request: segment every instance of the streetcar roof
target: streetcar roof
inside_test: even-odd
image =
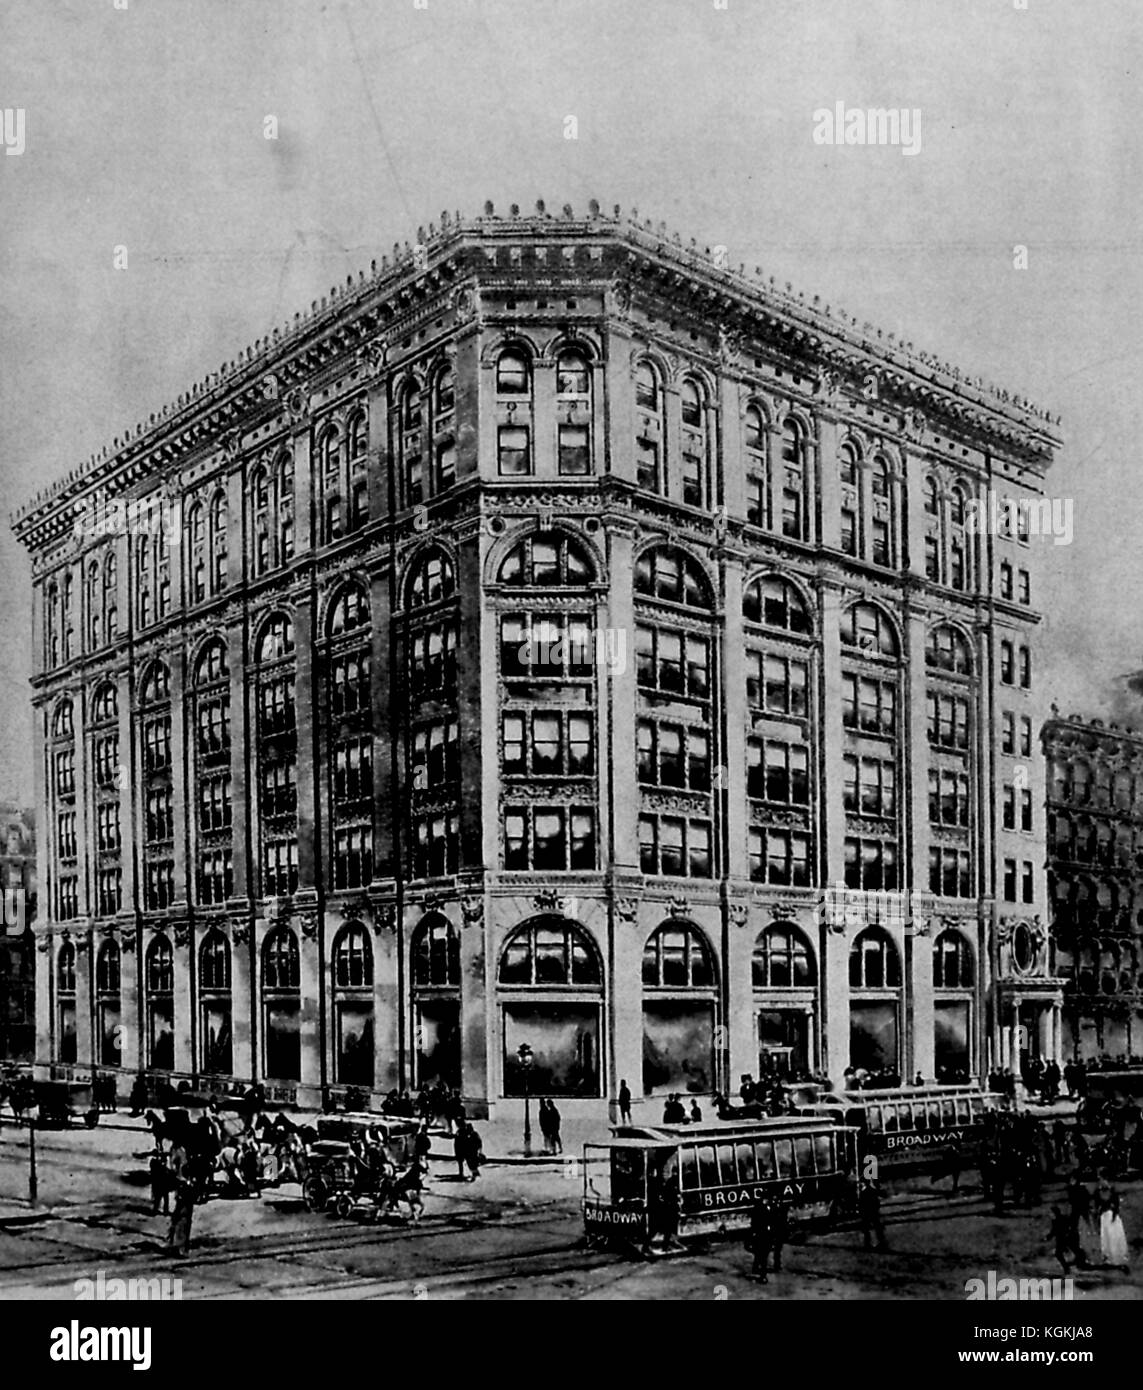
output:
[[[837,1124],[827,1117],[803,1116],[784,1117],[780,1116],[747,1121],[730,1121],[711,1123],[612,1127],[614,1140],[653,1139],[663,1143],[676,1143],[681,1140],[712,1140],[732,1138],[738,1135],[755,1134],[772,1135],[776,1133],[804,1134],[829,1131],[838,1128]]]

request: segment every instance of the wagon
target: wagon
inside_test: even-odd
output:
[[[318,1117],[317,1138],[306,1147],[307,1175],[303,1183],[302,1195],[310,1211],[323,1210],[333,1198],[348,1196],[352,1206],[352,1192],[365,1189],[360,1184],[373,1181],[367,1171],[363,1179],[356,1171],[361,1167],[351,1151],[351,1142],[365,1138],[376,1138],[383,1142],[399,1167],[414,1157],[414,1140],[420,1126],[414,1121],[360,1113]]]
[[[60,1081],[36,1081],[34,1085],[35,1101],[39,1114],[39,1127],[67,1127],[73,1117],[81,1117],[88,1128],[93,1128],[98,1123],[99,1111],[94,1100],[92,1084]]]

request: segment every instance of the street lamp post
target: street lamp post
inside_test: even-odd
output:
[[[28,1186],[29,1201],[30,1205],[36,1205],[38,1196],[38,1179],[36,1163],[35,1140],[35,1133],[38,1114],[38,1107],[34,1107],[29,1113],[29,1163]]]
[[[533,1061],[533,1051],[525,1042],[518,1047],[517,1055],[521,1068],[523,1080],[525,1105],[524,1112],[524,1134],[523,1139],[525,1156],[531,1156],[530,1092],[529,1083],[530,1071]]]

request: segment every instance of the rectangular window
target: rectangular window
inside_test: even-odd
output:
[[[369,827],[359,827],[337,828],[334,833],[333,857],[334,889],[340,889],[367,886],[372,878],[372,832]]]
[[[895,682],[881,681],[842,674],[842,710],[844,727],[891,737],[896,734],[897,691]]]
[[[882,519],[874,519],[871,529],[871,556],[873,563],[886,567],[890,566],[892,562],[889,525],[887,521]]]
[[[924,544],[925,564],[926,577],[933,582],[940,582],[940,567],[938,539],[934,536],[926,536]]]
[[[709,694],[709,643],[707,639],[657,627],[639,626],[636,631],[637,681],[640,686],[668,694],[677,694],[704,700]]]
[[[455,442],[450,439],[437,445],[436,456],[436,488],[438,492],[442,491],[452,486],[456,478],[456,449]]]
[[[898,856],[896,842],[850,837],[845,840],[845,861],[844,878],[847,887],[865,890],[895,890],[898,886]]]
[[[705,469],[703,457],[695,454],[684,453],[682,459],[682,499],[685,504],[695,507],[702,507],[706,506],[705,489]]]
[[[1000,677],[1002,684],[1013,685],[1015,680],[1014,651],[1014,646],[1011,641],[1005,640],[1000,643],[1001,660],[1000,665]]]
[[[584,425],[561,424],[558,430],[558,472],[564,476],[585,476],[591,474],[590,445],[589,429]]]
[[[1015,716],[1010,710],[1002,713],[1002,725],[1001,752],[1012,755],[1015,751]]]
[[[749,474],[746,479],[746,515],[748,522],[758,526],[766,526],[766,479],[760,474]]]
[[[751,827],[748,832],[748,848],[750,863],[750,876],[753,881],[770,883],[778,885],[805,886],[810,885],[810,837],[804,833],[782,829]]]
[[[841,547],[844,552],[852,556],[857,556],[858,550],[857,517],[853,510],[846,508],[841,511]]]
[[[1020,805],[1020,827],[1022,831],[1033,831],[1033,813],[1032,794],[1031,790],[1021,790]]]
[[[556,872],[596,868],[597,859],[595,813],[592,808],[559,806],[506,806],[504,816],[504,866],[506,870],[543,870]]]
[[[1003,864],[1003,897],[1005,901],[1012,902],[1017,901],[1016,882],[1017,868],[1015,859],[1004,859]]]
[[[1013,566],[1009,561],[1005,560],[1000,563],[1000,595],[1003,599],[1011,600],[1013,596]]]
[[[636,441],[637,450],[636,459],[636,481],[639,488],[656,493],[662,493],[659,444],[654,440],[640,436]]]
[[[1018,653],[1019,683],[1020,687],[1026,689],[1030,688],[1031,680],[1031,660],[1029,647],[1021,646]]]
[[[641,869],[643,873],[710,878],[712,871],[711,846],[711,823],[700,819],[688,820],[677,817],[645,815],[639,819]]]
[[[1022,889],[1022,902],[1030,905],[1034,900],[1034,868],[1031,862],[1025,861],[1022,865],[1021,885]]]
[[[1004,784],[1002,791],[1002,826],[1006,829],[1016,829],[1016,811],[1015,790],[1012,785]]]
[[[1017,592],[1017,596],[1020,603],[1024,605],[1030,605],[1030,572],[1024,569],[1019,569],[1017,576],[1018,583]]]
[[[802,508],[802,498],[801,493],[790,488],[785,488],[782,494],[782,534],[788,537],[801,539],[803,535]]]
[[[967,701],[958,697],[930,693],[926,698],[928,742],[933,746],[965,751],[968,747],[969,713]]]
[[[770,740],[750,739],[747,746],[748,795],[756,799],[782,804],[809,805],[808,767],[808,750],[806,746]]]
[[[498,433],[498,449],[499,473],[503,476],[525,476],[531,473],[529,429],[524,426],[500,426]]]
[[[1020,716],[1020,752],[1022,756],[1030,756],[1032,752],[1032,721],[1030,717]]]

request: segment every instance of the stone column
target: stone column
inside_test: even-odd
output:
[[[255,1027],[256,975],[252,959],[252,930],[248,910],[240,908],[230,916],[232,1067],[234,1076],[253,1079],[261,1070],[257,1065],[255,1049],[257,1031]]]
[[[482,870],[485,864],[497,863],[499,812],[494,758],[490,761],[489,778],[484,776],[486,750],[493,755],[496,748],[496,698],[484,699],[484,691],[496,691],[496,646],[495,617],[483,604],[482,566],[484,557],[480,530],[469,527],[457,543],[458,625],[457,668],[457,698],[460,776],[459,832],[461,869]]]
[[[196,1070],[194,1040],[198,1032],[198,1022],[194,1016],[194,999],[192,975],[194,964],[191,933],[185,923],[176,923],[172,937],[174,980],[173,1001],[174,1047],[173,1070],[188,1073]],[[149,945],[152,936],[143,943]]]
[[[910,852],[907,859],[908,875],[906,883],[914,892],[927,893],[929,889],[929,854],[931,839],[928,805],[929,750],[926,702],[927,674],[925,661],[926,619],[924,609],[907,599],[904,612],[906,673],[907,723],[903,730],[901,775],[905,824]]]
[[[845,592],[839,579],[827,578],[822,581],[820,595],[820,627],[822,638],[822,659],[819,694],[815,714],[819,727],[818,746],[821,751],[818,766],[819,798],[819,832],[824,839],[817,852],[825,887],[838,887],[844,885],[844,845],[846,829],[843,795],[842,662],[840,638],[840,618]]]
[[[841,548],[841,529],[842,487],[838,466],[838,455],[841,427],[835,415],[822,413],[818,415],[821,512],[821,542],[823,546],[836,550]]]
[[[493,1077],[500,1074],[499,1064],[492,1061],[489,1050],[495,1045],[496,999],[495,967],[498,927],[489,914],[496,901],[487,902],[483,896],[475,896],[462,901],[462,925],[460,929],[460,976],[461,1090],[463,1098],[493,1104]]]
[[[553,361],[536,360],[533,372],[534,405],[533,414],[533,472],[536,477],[554,478],[558,476],[558,463],[556,441],[557,418],[555,365]]]
[[[401,715],[390,696],[399,678],[395,669],[397,653],[392,638],[391,581],[392,553],[387,553],[371,573],[369,583],[371,679],[370,689],[373,718],[373,771],[374,831],[373,876],[376,881],[394,878],[399,847],[395,842],[404,820],[396,802],[401,781],[393,764],[393,723],[400,724]]]
[[[728,995],[730,1006],[726,1022],[729,1047],[729,1074],[724,1080],[729,1093],[735,1094],[737,1078],[746,1073],[758,1076],[759,1054],[753,991],[752,963],[754,944],[759,933],[766,925],[761,916],[745,902],[731,904],[729,910],[728,944],[725,966],[729,988]]]
[[[315,709],[316,698],[312,630],[312,614],[308,602],[297,604],[294,615],[297,772],[298,888],[316,888],[325,857],[319,844],[318,805],[318,785],[319,771]]]
[[[924,508],[924,490],[925,460],[917,447],[910,445],[903,450],[907,509],[902,530],[908,571],[911,575],[921,578],[925,577],[925,554],[926,514]]]
[[[604,360],[602,374],[605,385],[603,399],[595,401],[596,441],[607,450],[604,466],[596,465],[599,472],[605,471],[634,484],[636,476],[635,447],[635,403],[631,341],[628,335],[609,326],[604,339]]]
[[[300,958],[300,1053],[299,1101],[311,1105],[320,1104],[324,1070],[322,1052],[322,1020],[326,998],[324,983],[326,976],[320,916],[316,906],[307,906],[296,913],[295,928],[298,934]]]
[[[311,440],[312,422],[308,416],[293,425],[290,443],[294,461],[294,504],[295,508],[294,527],[294,553],[296,557],[313,549],[314,522],[313,509],[315,484],[311,454]],[[270,519],[276,526],[276,518]]]
[[[718,486],[717,492],[712,496],[728,515],[742,520],[746,513],[746,487],[743,448],[743,416],[744,410],[743,391],[740,382],[729,377],[725,371],[719,376],[719,410],[712,413],[712,421],[718,424],[715,474]]]
[[[742,597],[744,582],[744,555],[728,554],[723,565],[724,583],[725,626],[722,641],[724,684],[720,715],[725,721],[721,739],[722,751],[719,763],[725,767],[725,773],[713,782],[716,802],[721,794],[725,808],[724,834],[726,847],[724,859],[730,879],[748,881],[750,871],[748,841],[749,820],[746,775],[746,728],[743,716],[746,693],[745,635],[743,626]]]
[[[186,733],[186,713],[184,655],[181,650],[168,653],[170,672],[170,704],[171,736],[170,749],[172,794],[174,911],[185,916],[191,896],[192,864],[188,862],[189,820],[188,795],[192,786],[189,775],[191,762],[189,743]]]
[[[76,1062],[79,1067],[90,1066],[95,1063],[96,1055],[93,1023],[94,946],[86,923],[76,923],[73,932],[73,941],[75,946],[76,1020]]]
[[[621,1080],[626,1080],[632,1095],[634,1119],[644,1094],[643,1069],[642,963],[643,943],[652,929],[649,912],[641,912],[639,898],[620,897],[611,904],[611,948],[609,1001],[613,1047],[614,1085],[609,1099],[616,1099]],[[616,1107],[615,1121],[620,1120]]]
[[[926,921],[922,930],[918,930],[918,923],[914,921],[911,946],[908,988],[912,1022],[912,1038],[906,1040],[906,1055],[911,1059],[910,1068],[913,1075],[918,1072],[929,1082],[935,1081],[935,1008],[933,988],[933,927]]]
[[[55,966],[57,943],[51,932],[37,933],[35,945],[35,1021],[36,1033],[35,1074],[38,1079],[46,1079],[51,1060],[57,1055],[53,1011],[53,1002],[55,998]]]
[[[610,836],[601,835],[602,842],[610,839],[614,870],[620,872],[639,873],[638,813],[639,803],[636,752],[636,687],[637,679],[636,628],[633,599],[633,572],[636,531],[628,522],[609,522],[607,529],[608,566],[611,579],[608,604],[610,626],[626,638],[627,670],[623,673],[607,670],[609,697],[601,713],[601,761],[605,747],[610,751],[609,781],[614,793],[610,802],[611,819]],[[608,724],[609,742],[605,744],[602,734],[604,716]]]
[[[374,1065],[373,1090],[383,1096],[399,1083],[399,1012],[405,1006],[398,989],[398,959],[395,908],[387,905],[379,908],[372,942],[374,953]],[[419,916],[419,911],[409,912],[404,939],[408,940]],[[337,1020],[330,1017],[331,1052],[337,1050]],[[411,1033],[407,1051],[411,1055],[415,1054],[416,1042],[415,1033]]]
[[[120,1065],[127,1073],[135,1074],[144,1066],[143,1021],[141,1014],[142,991],[140,987],[139,968],[135,943],[135,929],[133,920],[124,920],[121,916],[115,938],[120,950]]]

